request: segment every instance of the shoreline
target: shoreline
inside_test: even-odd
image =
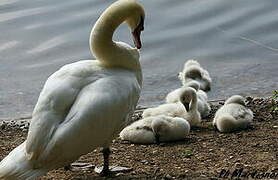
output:
[[[20,117],[16,118],[6,119],[0,120],[0,130],[2,130],[6,128],[18,129],[24,131],[22,132],[27,132],[29,128],[31,117],[32,119],[32,115],[27,115]],[[132,120],[129,122],[131,123],[142,118],[141,115],[144,109],[146,109],[152,107],[156,107],[154,106],[139,106],[141,105],[137,106],[132,117]],[[214,106],[221,105],[223,104],[220,104],[225,102],[225,99],[214,99],[216,100],[211,100],[207,101],[211,104],[212,108]],[[262,99],[266,100],[268,99],[272,99],[272,96],[263,97],[259,97],[247,96],[245,97],[246,101],[251,100],[258,99]],[[212,111],[210,114],[210,117],[212,117],[211,115]]]
[[[278,173],[278,156],[277,152],[278,144],[277,140],[278,126],[278,111],[272,111],[273,103],[271,98],[247,97],[247,106],[254,112],[254,119],[249,129],[231,133],[220,133],[215,131],[211,123],[214,114],[221,105],[217,103],[213,104],[211,114],[201,122],[200,126],[193,128],[188,136],[183,141],[147,145],[133,144],[122,141],[118,138],[114,139],[111,145],[112,152],[111,157],[111,165],[123,166],[132,168],[133,170],[127,173],[120,173],[112,175],[108,178],[123,179],[189,179],[222,179],[223,173],[223,168],[227,172],[232,172],[243,169],[243,172],[256,172]],[[50,172],[37,180],[80,179],[84,180],[99,179],[104,179],[94,172],[94,167],[102,164],[102,155],[98,148],[92,152],[81,157],[75,162],[86,162],[93,163],[91,169],[87,169],[75,171],[66,171],[62,168]],[[25,141],[27,133],[17,128],[6,127],[0,131],[0,159],[2,159],[21,143]],[[137,120],[141,118],[142,108],[134,112],[133,120]],[[278,102],[276,99],[275,105],[276,107]],[[18,120],[22,122],[27,120]]]

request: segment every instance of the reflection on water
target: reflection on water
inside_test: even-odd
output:
[[[274,0],[263,1],[259,0],[236,0],[232,1],[214,0],[190,0],[186,1],[174,0],[147,1],[137,0],[146,8],[146,23],[143,35],[143,47],[141,51],[141,59],[144,76],[144,87],[140,101],[140,105],[151,105],[161,103],[165,95],[171,90],[180,86],[177,75],[186,59],[197,59],[210,72],[213,79],[213,87],[209,95],[210,99],[222,98],[235,94],[266,96],[270,94],[272,89],[278,88],[278,78],[277,74],[278,66],[278,39],[277,35],[278,23],[278,2]],[[92,26],[103,10],[114,1],[82,0],[78,1],[68,0],[50,0],[46,1],[38,0],[27,0],[23,1],[13,0],[1,0],[0,6],[0,118],[15,117],[25,114],[30,114],[35,104],[40,91],[47,77],[63,65],[83,59],[92,59],[89,51],[88,38]],[[124,24],[113,38],[132,44],[129,31]]]

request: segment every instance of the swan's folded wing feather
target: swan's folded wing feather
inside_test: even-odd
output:
[[[124,127],[125,118],[133,111],[139,98],[140,90],[140,86],[137,82],[134,74],[129,72],[118,73],[114,71],[112,72],[113,76],[102,73],[94,74],[87,79],[85,77],[70,75],[66,75],[67,79],[52,78],[51,82],[47,82],[40,96],[34,112],[27,140],[27,144],[26,148],[27,152],[32,159],[42,158],[49,155],[49,153],[55,156],[56,153],[51,153],[53,148],[60,141],[58,150],[72,142],[74,142],[68,146],[75,146],[74,141],[63,141],[65,137],[61,137],[67,134],[76,135],[78,138],[81,131],[78,131],[79,123],[84,124],[89,128],[90,124],[86,124],[88,122],[88,117],[94,117],[99,120],[94,126],[96,127],[107,126],[105,123],[98,124],[108,118],[121,118],[122,124],[114,131],[120,131],[120,128]],[[119,114],[124,114],[126,117],[119,117],[115,116],[115,110]],[[107,115],[104,110],[108,108]],[[58,85],[53,88],[53,83]],[[78,126],[71,126],[72,123]],[[93,87],[92,90],[88,88]],[[116,78],[112,77],[117,76]]]
[[[28,134],[26,146],[26,150],[30,157],[29,158],[35,159],[43,150],[52,136],[59,124],[63,122],[76,98],[78,94],[83,87],[85,85],[93,82],[100,78],[97,73],[93,73],[90,77],[86,78],[80,76],[72,71],[74,65],[77,70],[79,66],[71,64],[61,68],[61,69],[50,76],[46,82],[40,94],[39,98],[32,115],[32,118]]]
[[[74,159],[89,152],[97,146],[106,147],[111,143],[112,138],[116,136],[120,131],[126,125],[129,114],[132,113],[139,98],[140,90],[140,86],[129,78],[116,78],[118,79],[105,78],[88,85],[82,89],[70,110],[64,122],[60,125],[46,149],[44,155],[50,160],[60,161],[64,161],[64,159]],[[63,154],[57,158],[56,154]],[[70,149],[70,151],[66,150]]]

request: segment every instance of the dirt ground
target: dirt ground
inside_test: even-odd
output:
[[[108,179],[112,178],[119,179],[221,179],[219,176],[222,169],[228,170],[232,172],[236,169],[243,168],[244,172],[255,172],[262,173],[266,172],[271,173],[278,173],[278,113],[271,110],[273,104],[270,98],[265,99],[248,97],[248,105],[254,113],[254,121],[249,129],[233,133],[223,134],[215,131],[211,123],[215,111],[219,108],[220,104],[214,104],[212,113],[208,118],[203,121],[200,127],[193,129],[188,137],[184,140],[179,142],[148,145],[140,145],[130,144],[117,139],[112,143],[112,153],[110,157],[110,164],[129,167],[133,169],[131,172],[111,175]],[[25,140],[26,133],[19,130],[6,127],[0,131],[0,159],[2,159],[14,148]],[[46,180],[79,179],[77,180],[103,179],[91,169],[91,170],[66,171],[62,168],[52,171],[40,179]],[[89,162],[95,165],[102,165],[102,155],[98,149],[93,152],[80,158],[79,162]],[[141,116],[139,111],[136,116]]]

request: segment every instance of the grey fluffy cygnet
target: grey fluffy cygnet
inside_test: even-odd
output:
[[[253,118],[253,112],[249,109],[246,107],[243,96],[235,95],[227,99],[225,103],[216,113],[213,121],[213,125],[221,132],[229,132],[236,131],[238,130],[247,128],[250,123],[252,122]]]

